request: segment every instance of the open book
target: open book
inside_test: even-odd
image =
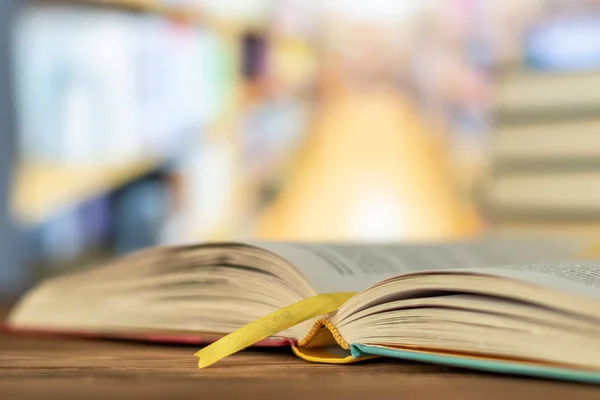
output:
[[[291,345],[298,356],[314,361],[345,363],[376,356],[385,356],[501,372],[586,381],[600,382],[600,264],[589,261],[567,261],[584,249],[584,244],[557,240],[524,240],[486,239],[472,242],[392,245],[350,245],[276,243],[242,244],[230,243],[148,249],[116,260],[104,266],[81,271],[48,280],[27,293],[9,316],[7,323],[10,330],[49,332],[173,342],[207,343],[288,305],[323,293],[352,292],[337,310],[298,323],[256,344],[266,346]]]

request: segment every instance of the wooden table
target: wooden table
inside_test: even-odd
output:
[[[600,387],[513,377],[508,377],[406,362],[385,360],[345,366],[311,364],[295,358],[288,350],[246,351],[228,358],[209,368],[201,370],[196,369],[195,347],[155,345],[136,343],[32,337],[19,337],[0,333],[0,399],[54,398],[59,399],[111,399],[115,398],[165,399],[185,398],[204,399],[254,398],[315,399],[361,398],[368,400],[389,398],[402,399],[422,398],[463,399],[481,398],[496,399],[547,399],[564,398],[577,399],[600,398]]]

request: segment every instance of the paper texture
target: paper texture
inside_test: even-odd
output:
[[[568,292],[572,294],[592,297],[600,299],[600,260],[598,261],[578,261],[550,262],[530,264],[509,265],[496,267],[478,268],[473,268],[471,272],[490,274],[517,279],[534,283],[557,291]]]
[[[276,253],[299,269],[319,293],[347,291],[360,291],[380,281],[400,274],[419,271],[479,267],[520,263],[566,260],[583,247],[581,242],[559,240],[526,240],[493,238],[466,242],[407,244],[333,244],[263,243],[255,244]]]

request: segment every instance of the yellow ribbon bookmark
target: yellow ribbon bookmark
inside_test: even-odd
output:
[[[307,320],[336,311],[342,304],[356,294],[352,292],[340,292],[336,293],[317,295],[293,304],[263,317],[225,336],[195,353],[199,360],[198,364],[199,368],[204,368],[220,360],[249,346]]]

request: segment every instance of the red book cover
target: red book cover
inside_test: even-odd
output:
[[[140,331],[122,332],[114,331],[110,332],[61,330],[53,329],[23,328],[15,328],[3,323],[2,328],[3,331],[14,334],[32,336],[45,336],[97,339],[108,339],[123,340],[152,343],[173,344],[207,345],[221,338],[222,335],[211,333],[171,332],[146,332]],[[296,339],[277,337],[271,337],[258,342],[252,347],[281,347],[296,345]]]

